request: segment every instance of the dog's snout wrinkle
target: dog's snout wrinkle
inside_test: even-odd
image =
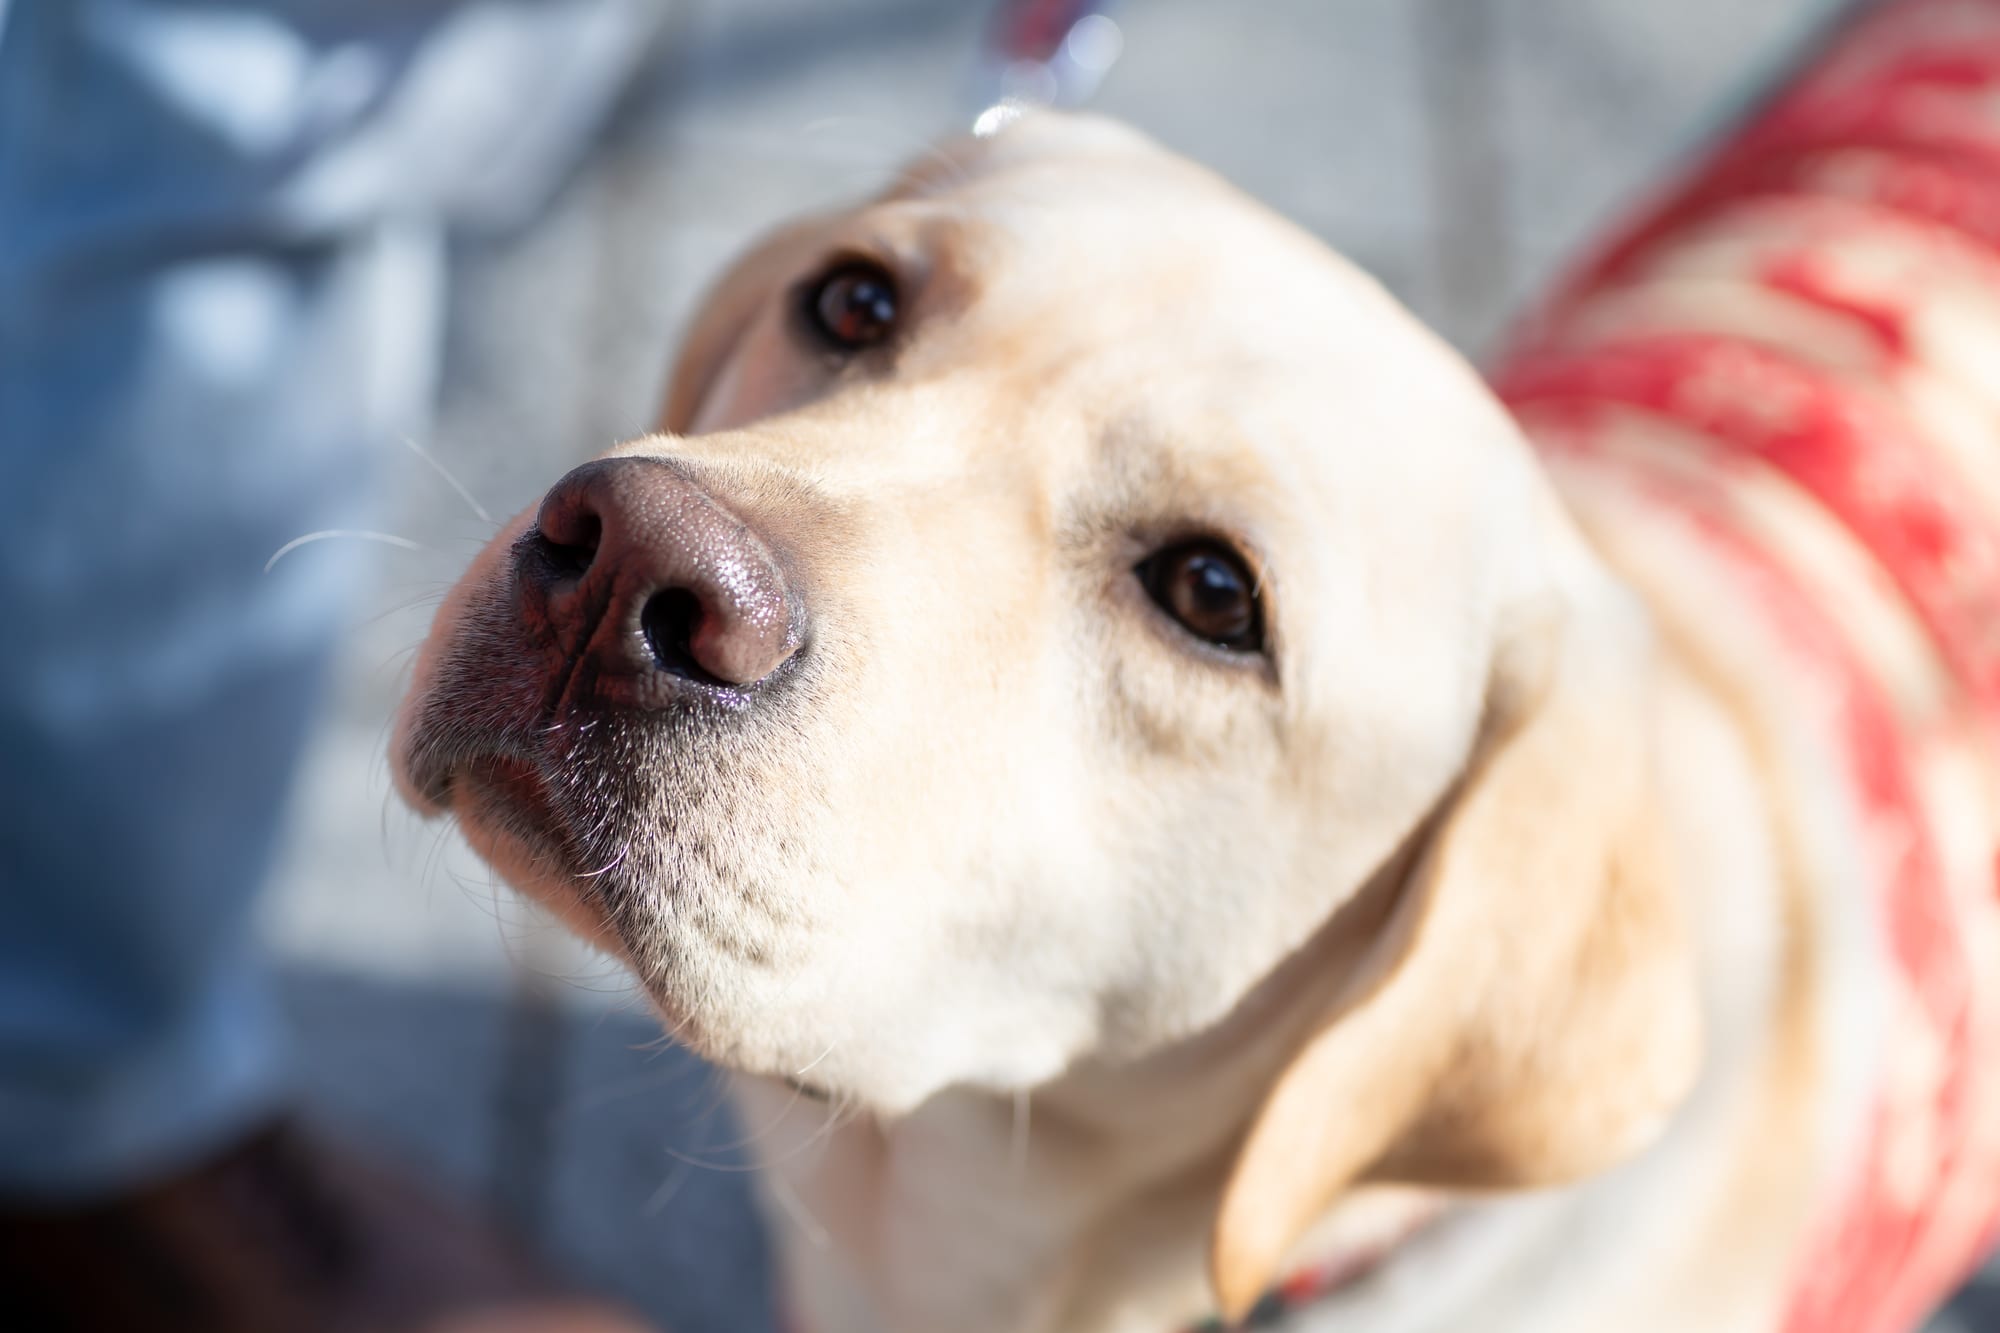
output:
[[[546,621],[552,641],[566,647],[572,675],[599,683],[620,682],[625,700],[647,707],[664,707],[692,689],[742,689],[764,681],[798,649],[798,601],[763,538],[679,468],[657,459],[626,457],[587,463],[562,478],[545,498],[524,543],[517,574],[522,584],[525,615]]]

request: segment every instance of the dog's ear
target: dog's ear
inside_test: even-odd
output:
[[[1675,890],[1668,876],[1653,807],[1654,654],[1649,628],[1624,591],[1593,571],[1589,590],[1545,611],[1527,611],[1505,630],[1490,677],[1484,726],[1472,763],[1417,849],[1389,925],[1267,1095],[1232,1166],[1212,1239],[1211,1274],[1223,1313],[1239,1318],[1277,1276],[1288,1252],[1344,1189],[1362,1178],[1475,1190],[1564,1182],[1615,1162],[1650,1140],[1692,1083],[1699,1043],[1694,972]]]
[[[779,229],[744,256],[702,297],[669,379],[658,430],[682,435],[739,424],[736,420],[716,421],[714,409],[739,395],[719,382],[761,318],[789,297],[791,283],[801,276],[795,269],[809,260],[810,243],[823,224],[809,217]]]

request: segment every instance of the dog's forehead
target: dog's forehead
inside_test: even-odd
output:
[[[1475,373],[1369,276],[1314,237],[1203,169],[1121,125],[1088,117],[1036,115],[988,140],[946,145],[877,204],[922,250],[929,271],[948,273],[958,306],[943,336],[922,338],[907,369],[920,374],[983,367],[999,352],[1052,414],[1089,416],[1109,428],[1094,433],[1129,456],[1155,441],[1179,460],[1224,459],[1234,468],[1255,454],[1264,477],[1377,491],[1364,474],[1401,493],[1447,504],[1480,443],[1512,435]]]
[[[1100,317],[1126,315],[1133,328],[1169,332],[1169,321],[1193,315],[1203,324],[1180,333],[1282,351],[1297,320],[1344,324],[1379,315],[1385,303],[1372,281],[1325,246],[1212,174],[1129,132],[1111,138],[1042,132],[1022,147],[974,149],[960,171],[927,175],[921,188],[900,188],[884,201],[887,211],[903,214],[976,283],[993,313],[1044,319],[1057,307],[1066,329],[1088,329]]]
[[[1366,415],[1407,405],[1412,391],[1430,404],[1487,397],[1461,362],[1368,275],[1316,238],[1205,170],[1122,125],[1092,117],[1036,114],[990,138],[956,141],[921,160],[870,211],[873,223],[899,235],[928,273],[947,275],[953,315],[969,336],[934,340],[926,350],[942,358],[989,358],[1000,349],[1066,381],[1079,374],[1115,394],[1116,379],[1171,380],[1180,391],[1199,396],[1254,392],[1265,413],[1314,408]]]

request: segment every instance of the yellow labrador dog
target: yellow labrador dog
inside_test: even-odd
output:
[[[570,473],[482,553],[437,616],[395,743],[403,789],[422,810],[451,813],[499,871],[631,968],[678,1039],[733,1072],[764,1163],[792,1319],[806,1333],[1173,1333],[1221,1316],[1332,1330],[1885,1330],[1907,1326],[1964,1271],[1997,1203],[1992,1074],[1963,1074],[1994,1029],[1989,994],[1936,1021],[1893,964],[1905,954],[1880,893],[1923,893],[1952,977],[1995,960],[1993,784],[1982,695],[1861,537],[1775,463],[1732,450],[1732,427],[1640,401],[1592,356],[1673,337],[1794,350],[1805,375],[1846,354],[1837,302],[1756,303],[1726,272],[1763,233],[1681,227],[1572,294],[1509,373],[1539,450],[1483,381],[1361,273],[1200,169],[1109,122],[1038,114],[925,159],[878,200],[772,236],[713,291],[674,373],[662,428]],[[1876,748],[1921,733],[1886,796],[1836,704],[1857,692],[1886,709]],[[1733,392],[1759,422],[1797,405],[1762,381],[1712,373],[1687,394]],[[2000,331],[1958,286],[1963,327]],[[1922,881],[1900,876],[1914,839],[1927,849]]]

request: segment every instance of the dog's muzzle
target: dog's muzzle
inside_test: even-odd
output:
[[[468,594],[399,738],[399,780],[418,809],[469,813],[453,799],[463,786],[478,790],[521,831],[567,844],[579,827],[606,825],[607,801],[636,814],[649,802],[644,777],[663,762],[655,746],[670,738],[685,756],[691,739],[710,726],[750,722],[805,654],[807,618],[779,552],[679,460],[634,456],[599,460],[572,470],[546,494],[533,521]],[[603,774],[623,775],[609,787]]]

